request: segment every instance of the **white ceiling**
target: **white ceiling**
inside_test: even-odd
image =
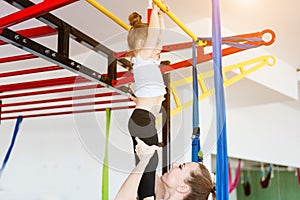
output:
[[[221,20],[222,26],[230,30],[234,33],[239,34],[260,31],[264,29],[272,29],[277,34],[276,42],[266,50],[283,60],[290,65],[296,68],[300,66],[298,56],[300,41],[298,37],[300,34],[300,16],[299,12],[300,6],[300,1],[296,0],[279,1],[265,0],[220,0]],[[87,1],[81,0],[52,12],[52,13],[101,42],[113,35],[124,31],[123,29],[86,2]],[[198,1],[192,0],[170,0],[166,0],[170,10],[184,23],[188,23],[206,18],[211,18],[211,1],[207,0]],[[146,16],[147,0],[127,0],[123,3],[117,0],[104,1],[98,0],[98,2],[122,20],[127,22],[127,17],[131,11],[139,11],[144,17]],[[0,16],[4,16],[17,10],[5,2],[0,1]],[[19,29],[27,27],[34,22],[30,21],[13,27],[15,29]],[[167,29],[176,26],[175,23],[168,19],[166,19]],[[211,27],[203,27],[203,34],[205,34],[210,31]],[[201,38],[202,33],[197,33]],[[35,2],[41,2],[36,0]]]
[[[249,33],[263,30],[268,28],[273,30],[277,35],[276,42],[267,49],[269,51],[295,68],[300,67],[299,54],[300,38],[299,40],[300,30],[300,0],[277,1],[269,0],[220,0],[221,22],[223,26],[237,34]],[[99,13],[84,1],[81,1],[60,10],[56,12],[60,17],[81,30],[85,31],[93,36],[100,41],[106,40],[104,39],[123,30],[117,25],[101,13]],[[204,0],[200,1],[192,0],[164,0],[168,5],[170,10],[184,23],[188,23],[206,18],[211,18],[211,0]],[[131,11],[137,11],[146,16],[147,0],[126,0],[126,3],[121,3],[117,0],[112,0],[108,1],[98,0],[98,2],[124,21],[127,22],[127,17]],[[196,33],[201,36],[211,30],[211,27],[203,27],[203,32]],[[171,20],[166,19],[168,28],[176,26]],[[73,12],[81,14],[74,15]]]

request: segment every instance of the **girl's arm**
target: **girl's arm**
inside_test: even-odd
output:
[[[164,13],[161,9],[158,13],[159,22],[160,28],[159,43],[158,45],[160,46],[158,46],[161,50],[162,48],[162,42],[163,36],[165,29],[164,14]]]
[[[161,46],[161,25],[162,17],[160,13],[161,12],[159,7],[155,4],[153,4],[153,8],[151,14],[149,26],[148,31],[148,36],[144,45],[144,48],[140,52],[141,57],[146,60],[152,56],[153,56],[153,52],[160,52]]]

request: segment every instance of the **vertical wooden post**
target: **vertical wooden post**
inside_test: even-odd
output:
[[[170,104],[170,73],[166,73],[168,74],[164,74],[164,80],[167,88],[167,92],[165,96],[165,100],[162,105],[163,112],[162,113],[162,121],[163,125],[162,130],[162,142],[163,146],[162,153],[162,173],[163,173],[167,172],[170,168],[171,162],[171,142],[170,144],[171,138],[171,129]]]

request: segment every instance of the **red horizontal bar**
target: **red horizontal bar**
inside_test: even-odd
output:
[[[185,67],[188,67],[192,65],[192,59],[187,59],[189,60],[186,60],[169,65],[161,67],[161,71],[162,73],[166,73],[173,70]],[[222,49],[222,56],[224,56],[231,55],[231,54],[247,50],[248,49],[244,49],[233,47],[230,47]],[[212,52],[197,57],[197,64],[201,63],[206,62],[212,59]],[[248,43],[243,43],[246,44],[251,44],[251,42],[246,42]]]
[[[0,92],[4,92],[20,90],[27,89],[31,89],[43,87],[54,86],[71,84],[76,83],[92,82],[90,80],[80,76],[74,76],[72,77],[67,77],[52,79],[41,80],[29,82],[16,83],[7,85],[4,85],[0,86]],[[123,72],[119,72],[117,73],[117,77],[125,77],[130,76],[131,73],[127,71]],[[44,69],[45,71],[47,70],[51,71],[50,67],[49,69]],[[103,76],[107,76],[107,74],[102,74]],[[35,71],[33,68],[31,72],[33,72]],[[29,71],[26,73],[30,73],[30,69]],[[42,68],[39,69],[43,70]],[[0,76],[1,78],[1,73]]]
[[[45,110],[55,109],[66,108],[78,107],[82,106],[97,105],[110,104],[114,103],[118,103],[129,102],[130,100],[130,98],[126,98],[126,99],[105,100],[104,101],[88,102],[81,103],[67,104],[60,105],[48,106],[32,108],[19,109],[3,111],[0,112],[2,114],[6,114],[17,113],[34,111]]]
[[[273,43],[275,39],[275,34],[272,30],[268,29],[266,29],[260,32],[258,32],[245,34],[235,35],[237,36],[226,37],[222,38],[222,42],[240,42],[244,44],[252,44],[250,45],[257,46],[257,47],[263,45],[267,46]],[[176,44],[166,45],[162,47],[162,52],[167,52],[184,49],[191,48],[192,46],[192,42],[186,42],[184,43],[180,43]],[[251,42],[249,43],[249,39],[252,38],[258,38],[262,39],[262,38],[264,34],[271,34],[272,37],[270,41],[265,41],[263,40],[255,42]],[[126,57],[127,53],[127,51],[123,51],[121,52],[115,52],[113,53],[114,57],[118,59],[122,57]],[[211,40],[206,40],[207,44],[204,46],[211,46],[212,44]],[[204,47],[202,46],[197,46],[202,48]],[[233,39],[228,39],[228,38],[232,38]],[[238,40],[235,38],[239,38]]]
[[[116,87],[126,84],[130,83],[134,81],[134,78],[132,74],[131,76],[130,76],[117,80],[115,84],[113,85]]]
[[[192,46],[192,42],[183,42],[185,43],[172,44],[163,46],[162,48],[162,52],[168,52],[172,51],[185,49],[193,47]],[[114,52],[113,54],[114,58],[118,59],[123,57],[127,57],[126,56],[128,52],[129,51],[123,51],[119,52]]]
[[[112,56],[117,59],[124,57],[126,57],[128,52],[129,51],[124,51],[120,52],[113,52]]]
[[[48,26],[42,26],[40,27],[29,28],[27,29],[16,31],[16,32],[21,35],[30,38],[34,38],[38,37],[49,36],[55,34],[56,34],[57,31],[54,29]],[[0,45],[4,45],[7,44],[7,43],[1,40],[0,41]]]
[[[269,29],[266,29],[260,32],[257,32],[245,34],[243,34],[227,37],[222,38],[222,42],[238,42],[242,43],[251,41],[249,39],[253,38],[254,39],[262,39],[259,41],[255,41],[257,42],[252,41],[251,43],[247,43],[255,46],[259,46],[263,45],[268,46],[274,43],[276,37],[275,32]],[[269,34],[272,36],[270,41],[264,41],[263,38],[264,34]],[[206,46],[211,46],[212,44],[212,42],[207,40],[207,42]]]
[[[172,64],[165,66],[161,67],[160,69],[162,73],[166,73],[170,71],[185,67],[188,67],[192,65],[192,59],[188,59],[186,60]],[[222,56],[225,56],[239,52],[247,50],[248,49],[244,49],[233,47],[230,47],[222,49]],[[203,54],[198,55],[197,60],[197,64],[201,63],[206,62],[212,59],[212,51],[211,53]],[[115,87],[130,83],[131,82],[135,81],[134,80],[133,76],[129,76],[122,79],[116,81]],[[247,42],[243,44],[247,44],[252,45],[257,45],[257,42]],[[269,45],[269,43],[266,44]],[[202,49],[197,49],[200,50]]]
[[[184,43],[180,43],[176,44],[166,45],[162,47],[162,52],[167,52],[179,50],[185,49],[192,48],[192,42],[186,42]],[[204,47],[201,46],[197,46],[202,48]]]
[[[22,75],[31,74],[35,73],[46,72],[58,70],[65,69],[59,66],[47,66],[49,67],[44,67],[32,69],[21,70],[17,71],[10,72],[0,73],[0,78],[15,76]]]
[[[27,20],[31,18],[37,17],[41,15],[49,12],[58,8],[62,7],[66,5],[74,2],[78,0],[54,0],[56,1],[50,0],[45,0],[42,2],[34,5],[24,9],[0,18],[0,29],[4,29],[8,27],[19,23]]]
[[[22,115],[23,118],[43,117],[48,116],[54,116],[70,114],[86,113],[91,112],[99,112],[104,111],[107,109],[105,108],[101,108],[97,109],[93,109],[79,110],[74,111],[56,112],[52,113],[36,114],[26,115]],[[111,110],[116,110],[127,109],[131,109],[136,107],[134,106],[121,106],[117,107],[111,107]],[[1,117],[0,120],[7,120],[16,119],[19,115],[17,116],[5,117]]]
[[[21,102],[14,103],[0,104],[0,108],[9,107],[19,106],[30,105],[40,104],[47,103],[59,102],[66,101],[76,100],[93,98],[102,97],[112,96],[115,95],[119,95],[119,93],[115,92],[105,92],[107,93],[102,93],[89,95],[73,96],[69,97],[65,97],[49,99],[37,100],[33,101]]]
[[[64,88],[54,89],[44,90],[40,91],[28,92],[18,93],[14,94],[0,95],[0,99],[15,98],[20,97],[31,96],[45,94],[57,93],[66,92],[82,90],[89,89],[98,88],[102,88],[103,86],[99,84],[92,84],[94,85],[80,86],[76,86]]]
[[[29,59],[38,58],[38,56],[31,54],[25,54],[23,55],[13,56],[2,58],[0,58],[0,63],[12,62],[17,61]]]
[[[240,52],[247,50],[248,49],[243,49],[235,47],[229,47],[222,50],[222,57],[225,56]],[[200,62],[204,62],[208,61],[212,59],[213,55],[212,54],[214,53],[210,52],[212,53],[208,53],[204,55],[204,56],[200,58]],[[249,44],[251,45],[250,41],[249,43],[245,43],[245,44]]]
[[[91,82],[91,81],[83,77],[79,76],[70,76],[72,77],[68,77],[49,79],[41,80],[28,82],[24,82],[11,84],[5,85],[0,86],[0,92],[16,91],[18,90],[31,89],[43,87],[56,86],[65,85],[69,84],[80,83]]]

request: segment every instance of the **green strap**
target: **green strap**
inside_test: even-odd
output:
[[[106,108],[106,136],[105,151],[105,155],[103,164],[102,175],[102,200],[109,200],[109,177],[108,160],[108,144],[109,134],[110,126],[111,114],[111,110],[110,108]]]

